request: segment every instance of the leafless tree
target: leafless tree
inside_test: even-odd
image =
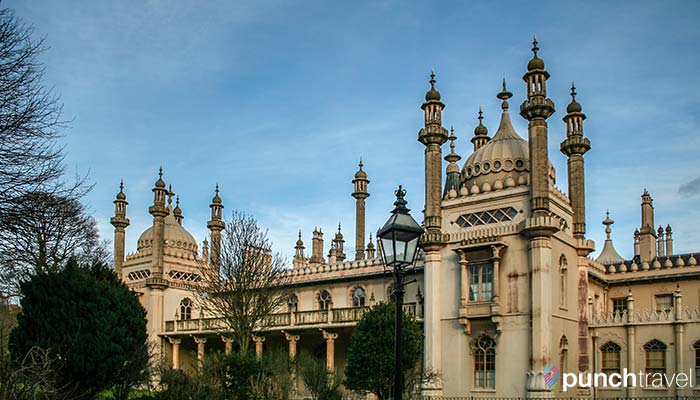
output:
[[[74,257],[82,264],[92,264],[99,261],[109,265],[109,253],[104,243],[100,242],[95,219],[87,214],[84,206],[76,199],[43,192],[30,192],[15,200],[15,205],[5,216],[11,221],[0,232],[0,275],[5,283],[1,289],[4,293],[16,295],[16,283],[35,272],[54,271],[64,266],[70,257]]]
[[[280,254],[271,252],[272,244],[268,237],[267,231],[258,226],[254,218],[241,212],[234,212],[230,220],[225,221],[225,229],[222,235],[220,250],[220,262],[218,266],[207,263],[202,264],[203,278],[197,289],[198,304],[208,316],[222,318],[240,352],[247,352],[254,332],[266,326],[267,316],[280,310],[287,300],[286,285],[289,281],[287,262]]]

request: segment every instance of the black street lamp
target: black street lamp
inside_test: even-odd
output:
[[[417,252],[419,239],[424,230],[411,216],[406,206],[407,202],[404,198],[406,193],[401,184],[395,192],[396,198],[392,214],[382,228],[376,233],[381,243],[381,254],[384,261],[385,270],[390,268],[394,278],[393,296],[396,304],[395,339],[395,361],[394,400],[401,400],[403,388],[403,373],[401,367],[401,347],[402,329],[404,286],[410,282],[404,282],[405,273],[414,268],[414,262]]]

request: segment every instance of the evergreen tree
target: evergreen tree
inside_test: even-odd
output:
[[[33,348],[49,349],[58,359],[60,365],[59,376],[76,399],[87,399],[106,389],[134,385],[144,381],[147,376],[148,353],[145,312],[134,293],[121,283],[109,268],[99,263],[87,268],[78,266],[75,260],[71,259],[65,268],[59,271],[40,272],[21,285],[22,296],[21,305],[22,311],[18,318],[18,323],[10,338],[10,349],[14,358],[18,361]]]
[[[345,371],[347,388],[353,390],[361,392],[372,392],[382,399],[390,398],[394,382],[395,311],[395,305],[391,303],[381,303],[375,306],[362,317],[351,336],[348,351],[348,363]],[[401,364],[404,375],[404,382],[412,381],[406,379],[406,375],[415,371],[422,354],[423,337],[420,324],[404,312],[403,319]]]

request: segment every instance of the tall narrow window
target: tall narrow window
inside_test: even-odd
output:
[[[327,310],[330,308],[331,304],[331,296],[329,292],[325,290],[324,290],[319,293],[318,302],[320,311],[321,310]]]
[[[700,341],[697,341],[693,346],[695,354],[695,368],[696,382],[700,382]]]
[[[365,305],[365,300],[366,298],[365,291],[362,287],[358,287],[354,290],[352,299],[353,303],[353,307],[364,307]]]
[[[494,339],[484,334],[478,337],[473,343],[474,361],[474,384],[476,388],[495,388],[495,350],[496,344]]]
[[[620,361],[621,347],[617,344],[613,342],[608,342],[600,347],[602,357],[601,370],[605,374],[609,375],[613,373],[620,373]]]
[[[657,373],[665,374],[666,370],[666,362],[665,358],[667,346],[662,342],[656,339],[647,342],[644,346],[645,354],[645,361],[646,373],[652,374]]]
[[[192,316],[192,304],[190,299],[189,298],[185,298],[181,300],[180,305],[180,320],[190,320]]]
[[[469,265],[469,302],[490,301],[493,297],[493,284],[494,280],[493,271],[493,265],[490,263],[483,263],[485,264]]]
[[[567,336],[563,335],[560,340],[560,370],[562,374],[566,372],[567,372],[568,368],[567,369],[568,361],[568,341]]]
[[[626,309],[626,298],[613,298],[612,300],[613,310],[613,314],[617,314],[622,315],[622,314]]]
[[[568,267],[566,258],[563,254],[560,259],[560,307],[567,307],[568,289]]]

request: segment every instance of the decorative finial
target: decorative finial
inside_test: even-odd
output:
[[[179,207],[180,205],[179,195],[177,195],[176,198],[176,207]]]
[[[163,173],[163,169],[161,165],[159,168],[159,177],[162,178]]]
[[[479,123],[480,125],[482,124],[483,116],[483,112],[482,107],[481,105],[479,109],[478,116]]]
[[[218,195],[219,193],[219,185],[217,181],[215,189],[215,194]]]
[[[611,239],[610,235],[612,231],[611,227],[610,227],[613,223],[614,225],[614,220],[611,219],[610,216],[609,210],[606,210],[606,217],[604,221],[601,223],[606,226],[605,230],[607,238],[607,241]]]
[[[532,50],[534,54],[535,57],[537,57],[537,53],[539,49],[537,45],[538,45],[538,40],[537,42],[536,34],[533,34],[533,43],[532,41],[533,46]]]
[[[407,201],[405,200],[406,190],[400,184],[398,189],[394,192],[396,196],[396,200],[394,203],[395,208],[392,211],[393,214],[401,213],[399,214],[406,214],[411,210],[406,207]]]
[[[169,184],[168,189],[168,194],[167,192],[168,200],[168,205],[171,206],[172,204],[172,198],[174,194],[174,193],[172,190],[172,184]]]
[[[362,157],[360,157],[359,166],[360,171],[362,170],[363,164]]]
[[[434,87],[436,82],[435,78],[435,74],[434,67],[433,69],[432,67],[430,76],[431,78],[429,82],[430,82],[432,88],[434,89]]]
[[[122,178],[120,181],[120,192],[123,192],[124,186],[124,181]]]
[[[300,230],[299,228],[298,235],[298,239],[301,240],[302,236],[301,228]]]
[[[508,110],[509,106],[508,102],[506,101],[509,99],[513,96],[511,92],[507,91],[505,79],[503,79],[502,86],[502,91],[497,94],[497,98],[503,101],[501,107],[504,112]]]
[[[338,226],[338,231],[340,234],[341,230],[341,224],[339,221]]]
[[[571,88],[571,94],[572,100],[575,100],[576,93],[577,94],[575,90],[576,90],[575,86],[574,81],[572,81]]]

